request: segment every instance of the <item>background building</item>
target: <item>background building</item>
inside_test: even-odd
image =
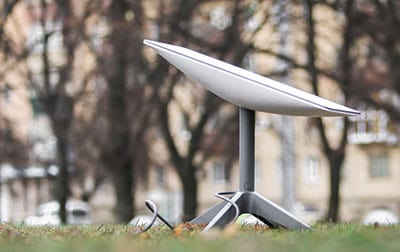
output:
[[[40,92],[46,75],[51,89],[62,83],[62,92],[52,95],[70,100],[87,78],[82,93],[83,100],[78,98],[72,114],[77,118],[73,127],[71,146],[65,154],[70,165],[67,169],[71,176],[69,197],[87,200],[91,205],[93,223],[114,221],[113,208],[117,203],[112,167],[107,170],[100,153],[102,146],[111,145],[110,139],[102,139],[109,124],[100,104],[106,104],[106,74],[104,69],[96,68],[101,55],[103,59],[112,58],[109,39],[115,28],[107,15],[101,12],[90,13],[79,29],[84,35],[74,49],[75,61],[71,66],[73,76],[61,83],[64,68],[67,64],[65,23],[58,11],[57,1],[45,1],[46,12],[42,8],[42,1],[20,1],[4,27],[15,51],[25,52],[16,64],[6,52],[7,44],[0,40],[3,49],[0,56],[5,63],[0,68],[0,179],[1,221],[20,222],[40,204],[54,199],[54,176],[58,175],[57,156],[57,138],[53,130],[54,122],[42,106]],[[214,1],[202,4],[195,10],[189,24],[181,23],[182,28],[191,24],[191,31],[210,42],[214,47],[210,49],[199,45],[181,35],[173,41],[237,64],[241,64],[252,71],[268,75],[312,93],[304,68],[295,67],[296,63],[306,61],[304,46],[307,40],[304,21],[293,18],[289,22],[278,14],[279,1],[243,1],[248,16],[241,21],[242,43],[253,41],[247,45],[258,46],[260,50],[252,50],[243,57],[243,61],[235,62],[236,50],[232,49],[220,54],[215,51],[228,47],[223,34],[237,21],[233,15],[235,8],[229,1]],[[358,221],[367,213],[375,209],[387,209],[400,217],[400,132],[398,124],[383,107],[375,106],[359,99],[353,106],[363,114],[351,118],[347,139],[346,156],[342,169],[340,218],[344,221]],[[298,117],[290,119],[293,136],[291,150],[282,146],[282,131],[289,123],[280,116],[257,112],[256,131],[256,188],[261,194],[282,205],[285,197],[283,183],[291,180],[281,166],[288,164],[281,158],[290,155],[293,159],[293,187],[294,205],[290,211],[307,221],[314,221],[325,216],[328,203],[330,166],[323,149],[315,119]],[[146,161],[140,164],[135,192],[138,214],[145,214],[144,200],[150,198],[160,205],[161,213],[171,220],[178,221],[182,213],[183,198],[181,181],[171,160],[171,152],[160,128],[159,113],[138,111],[131,108],[129,122],[132,132],[138,127],[135,122],[150,113],[148,129],[138,141],[131,145],[132,153],[136,150],[146,150],[150,160],[139,152],[139,156]],[[236,190],[238,185],[236,109],[218,100],[216,112],[211,114],[205,125],[204,134],[193,161],[200,168],[194,173],[199,182],[198,194],[199,212],[220,201],[212,196],[215,192]],[[167,67],[167,77],[161,81],[167,83],[177,80],[174,84],[156,90],[162,96],[171,92],[173,98],[169,101],[166,109],[173,139],[179,152],[184,156],[192,139],[195,126],[205,109],[205,91]],[[318,4],[314,13],[318,34],[318,67],[336,68],[339,38],[345,23],[344,14]],[[151,50],[143,49],[143,59],[150,62],[137,73],[133,66],[137,62],[128,62],[126,77],[131,107],[142,107],[141,98],[151,96],[155,84],[150,82],[155,75],[146,72],[157,68],[157,59]],[[165,34],[181,34],[167,28],[158,15],[173,13],[171,7],[158,5],[151,1],[143,1],[145,21],[140,35],[157,40],[166,38]],[[329,77],[321,76],[320,95],[340,103],[346,102],[342,90]],[[336,146],[344,125],[342,118],[324,118],[328,140]],[[388,101],[400,108],[400,99],[386,84],[375,88],[381,100]],[[123,18],[117,22],[127,22],[127,27],[133,27],[136,16],[132,10],[124,10]],[[69,24],[74,24],[84,16],[85,11],[79,1],[74,1],[76,14]],[[360,54],[367,50],[372,55],[380,53],[362,39],[357,47]],[[302,15],[302,5],[292,4],[285,10],[296,18]],[[296,62],[283,64],[280,59],[290,55]],[[263,12],[273,17],[269,22],[263,23]],[[11,153],[26,153],[11,159],[10,149],[17,149]],[[161,101],[153,98],[146,106]],[[108,7],[106,2],[101,10],[106,12]],[[360,60],[354,63],[358,67],[364,63]],[[44,64],[44,58],[48,59],[48,69]],[[112,60],[106,64],[113,70]],[[368,72],[372,78],[375,73],[373,69]],[[386,71],[383,63],[378,65]]]

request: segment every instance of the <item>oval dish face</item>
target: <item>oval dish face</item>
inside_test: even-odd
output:
[[[160,55],[185,74],[186,76],[202,85],[208,90],[235,105],[257,111],[279,114],[301,116],[315,116],[313,117],[328,116],[359,115],[358,111],[352,109],[311,94],[248,71],[216,59],[182,47],[149,40],[145,40],[144,43],[156,50],[159,55]]]

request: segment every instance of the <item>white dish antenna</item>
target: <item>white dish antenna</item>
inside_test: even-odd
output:
[[[216,205],[190,222],[194,224],[207,224],[204,231],[214,227],[224,227],[232,221],[232,216],[238,216],[244,213],[252,214],[271,227],[284,227],[294,229],[309,229],[310,227],[285,210],[254,191],[255,183],[255,151],[255,111],[260,111],[279,114],[305,116],[339,116],[358,115],[358,111],[349,108],[259,75],[253,73],[221,61],[185,48],[149,40],[144,40],[145,44],[153,48],[163,57],[180,70],[187,76],[202,85],[211,92],[232,103],[239,107],[240,114],[239,119],[240,128],[239,133],[240,190],[231,194],[229,203],[223,202]]]
[[[312,116],[316,117],[327,116],[342,116],[359,115],[358,111],[322,98],[270,79],[200,53],[182,47],[150,40],[144,40],[144,44],[148,45],[154,49],[164,58],[184,73],[188,77],[204,86],[208,90],[235,105],[252,110],[278,114],[302,116]]]

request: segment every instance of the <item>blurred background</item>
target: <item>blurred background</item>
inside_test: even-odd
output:
[[[256,190],[310,224],[319,220],[352,222],[369,221],[372,213],[396,223],[400,210],[400,1],[391,0],[176,0],[1,0],[0,9],[0,222],[24,223],[32,225],[72,223],[127,223],[135,217],[149,214],[144,207],[144,199],[151,199],[159,205],[161,214],[173,223],[189,220],[218,201],[213,193],[238,189],[238,110],[191,81],[142,43],[144,38],[184,46],[361,111],[361,115],[348,118],[320,118],[292,117],[260,113],[256,117]]]

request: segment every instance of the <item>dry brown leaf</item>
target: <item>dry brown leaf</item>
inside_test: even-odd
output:
[[[235,235],[239,232],[240,228],[240,225],[235,223],[232,223],[228,225],[224,228],[222,232],[225,238],[226,237],[231,237]]]

